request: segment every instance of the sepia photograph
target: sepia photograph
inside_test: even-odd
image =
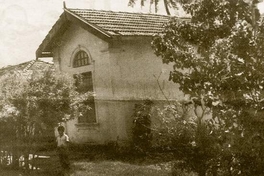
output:
[[[264,0],[0,0],[0,176],[264,176]]]

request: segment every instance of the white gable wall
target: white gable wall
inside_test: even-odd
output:
[[[91,34],[82,28],[76,25],[71,25],[71,27],[67,30],[62,39],[60,47],[57,47],[54,51],[54,62],[57,66],[62,72],[66,72],[72,75],[89,71],[92,71],[94,79],[94,90],[97,94],[95,100],[97,97],[107,97],[111,94],[111,90],[109,89],[111,82],[109,79],[104,79],[110,74],[109,69],[109,57],[107,52],[103,52],[108,48],[108,43]],[[101,129],[100,124],[102,124],[101,120],[103,116],[101,115],[102,111],[96,110],[98,123],[94,124],[81,124],[77,125],[77,119],[71,121],[66,125],[68,134],[73,142],[80,143],[86,142],[93,143],[103,143],[105,140],[101,133],[105,129]],[[88,51],[94,63],[91,65],[75,68],[72,67],[72,61],[74,54],[79,48],[84,49]],[[96,106],[99,106],[96,101]]]

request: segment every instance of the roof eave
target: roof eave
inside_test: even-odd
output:
[[[112,38],[112,36],[108,33],[102,29],[90,23],[81,17],[75,14],[66,8],[64,8],[64,11],[60,17],[49,32],[36,51],[36,59],[40,58],[41,57],[52,57],[52,49],[55,41],[62,36],[67,29],[70,23],[74,23],[78,25],[105,41],[109,43]]]
[[[147,35],[131,35],[133,34],[129,35],[121,35],[122,39],[125,40],[135,40],[144,39],[142,38],[147,39],[145,38],[154,39],[152,38],[159,34],[161,33],[156,33],[158,34],[149,35],[145,34]]]
[[[52,53],[51,49],[55,43],[56,39],[59,39],[63,34],[65,32],[69,25],[68,21],[66,18],[65,12],[63,12],[60,16],[58,20],[56,22],[52,27],[52,28],[46,36],[45,38],[39,46],[37,50],[36,51],[36,59],[37,59],[41,57],[52,57]]]

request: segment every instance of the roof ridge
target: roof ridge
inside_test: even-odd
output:
[[[178,16],[171,16],[158,14],[146,13],[125,12],[108,10],[89,9],[73,8],[68,8],[70,9],[65,8],[66,12],[67,12],[79,17],[91,26],[93,26],[104,31],[110,35],[116,35],[116,34],[125,36],[127,35],[134,34],[135,36],[139,35],[143,35],[147,34],[148,36],[152,36],[155,34],[162,32],[163,24],[167,23],[170,20],[174,18],[181,20],[186,20]],[[135,28],[145,28],[145,30],[139,30],[142,32],[138,33],[140,31]],[[109,22],[113,23],[112,27],[109,26]],[[126,29],[121,31],[121,28]]]
[[[119,11],[108,10],[92,9],[88,9],[72,8],[66,8],[71,11],[72,10],[80,10],[87,11],[91,10],[92,11],[105,12],[109,12],[120,13],[135,14],[147,15],[160,16],[171,18],[174,17],[179,17],[177,16],[173,16],[158,14],[149,13],[141,12],[135,12]]]

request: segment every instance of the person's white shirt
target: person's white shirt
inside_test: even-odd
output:
[[[68,142],[69,142],[69,138],[67,134],[66,136],[65,132],[62,136],[58,135],[57,140],[57,146],[60,147],[66,147]]]

